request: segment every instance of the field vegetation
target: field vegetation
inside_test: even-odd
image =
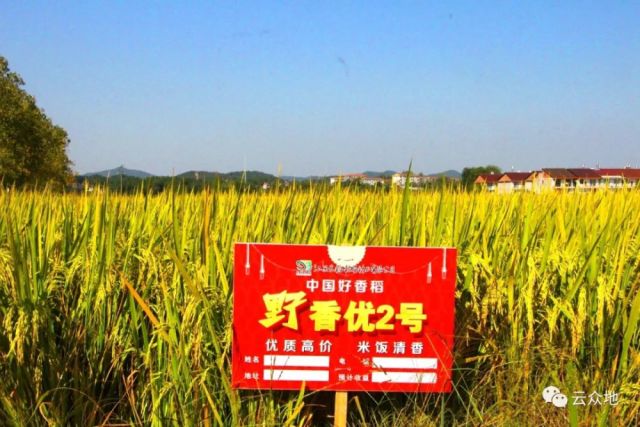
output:
[[[365,192],[342,187],[297,189],[292,187],[261,193],[240,190],[170,191],[155,195],[142,191],[132,195],[118,195],[102,190],[77,194],[0,190],[0,425],[300,425],[329,422],[331,397],[328,393],[235,391],[230,388],[232,281],[232,244],[237,241],[369,245],[456,246],[458,251],[454,392],[447,395],[351,395],[349,423],[355,425],[640,425],[640,191],[503,195],[446,190],[431,192]],[[557,408],[542,401],[542,389],[555,384],[569,396],[574,392],[618,392],[618,403]]]

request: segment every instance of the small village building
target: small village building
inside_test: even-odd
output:
[[[502,193],[510,193],[514,191],[523,191],[525,188],[525,183],[526,179],[530,176],[530,172],[509,172],[501,175],[497,182],[497,192]]]
[[[366,175],[358,173],[354,173],[350,174],[346,174],[335,176],[330,177],[330,184],[333,185],[339,182],[345,183],[350,182],[361,181],[364,179],[368,178]]]
[[[577,179],[568,169],[562,168],[544,168],[542,171],[546,173],[550,178],[554,188],[559,189],[568,189],[570,190],[575,189]]]
[[[488,174],[480,174],[473,183],[483,187],[487,190],[492,192],[496,190],[499,178],[503,175],[499,174],[490,173]]]
[[[625,183],[624,174],[624,168],[608,168],[606,169],[599,169],[598,171],[602,178],[604,187],[609,188],[615,189],[619,188],[623,188]]]
[[[575,176],[575,185],[576,189],[581,189],[588,190],[595,189],[599,188],[602,183],[602,178],[600,174],[593,169],[585,168],[571,168],[567,170]]]
[[[406,184],[407,178],[407,174],[406,170],[405,172],[395,173],[392,177],[391,181],[392,185],[396,185],[403,188]],[[421,174],[416,175],[410,174],[409,177],[409,186],[415,186],[420,185],[427,182],[427,177]]]
[[[531,172],[525,181],[525,191],[530,191],[538,193],[545,191],[554,190],[555,186],[554,181],[551,176],[542,170]]]
[[[640,169],[630,168],[606,168],[602,169],[598,169],[598,172],[602,178],[603,186],[614,189],[637,186],[640,181]]]
[[[375,186],[378,185],[382,185],[385,183],[385,179],[381,177],[370,177],[368,176],[360,180],[363,185]]]
[[[432,183],[438,180],[437,176],[428,175],[424,175],[422,172],[415,176],[418,178],[418,184],[423,186],[427,184]]]
[[[634,168],[625,168],[623,172],[623,177],[628,187],[635,187],[640,186],[640,169]]]

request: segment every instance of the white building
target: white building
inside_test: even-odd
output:
[[[409,179],[410,186],[417,186],[425,184],[434,180],[433,177],[427,176],[421,173],[416,175],[410,174]],[[391,182],[392,185],[396,185],[400,187],[404,187],[406,183],[407,179],[407,172],[402,172],[400,173],[396,173],[392,175]]]
[[[357,173],[353,173],[351,174],[346,174],[334,176],[330,177],[330,184],[333,185],[339,182],[346,183],[348,182],[361,181],[368,178],[366,175]]]

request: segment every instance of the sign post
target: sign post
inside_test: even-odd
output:
[[[310,390],[336,391],[334,425],[346,425],[347,391],[390,392],[450,392],[453,351],[456,248],[362,247],[237,243],[234,249],[234,289],[232,386],[241,389],[298,390],[303,386]]]
[[[334,422],[334,427],[346,427],[347,423],[348,392],[344,391],[337,391],[335,394]]]

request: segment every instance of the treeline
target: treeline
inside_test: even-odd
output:
[[[241,176],[234,179],[215,177],[196,178],[179,176],[175,177],[158,176],[142,178],[120,175],[109,178],[95,175],[97,176],[77,176],[72,189],[78,191],[91,190],[95,188],[107,188],[113,192],[125,193],[146,192],[157,193],[172,189],[178,189],[197,192],[206,189],[218,189],[223,190],[235,187],[250,190],[258,190],[269,189],[280,186],[289,186],[288,182],[276,178],[267,180]]]
[[[316,189],[328,189],[333,188],[328,178],[315,179],[284,180],[274,176],[270,176],[235,173],[226,175],[210,176],[196,178],[192,176],[178,176],[174,177],[158,176],[142,178],[123,175],[119,175],[107,178],[99,175],[89,176],[76,176],[74,183],[68,190],[75,191],[91,191],[97,188],[105,188],[112,192],[128,194],[136,193],[141,191],[145,193],[159,193],[176,189],[189,192],[197,192],[207,189],[217,190],[240,189],[247,191],[276,191],[280,189],[292,187],[302,190],[312,187]],[[460,180],[443,177],[413,189],[418,190],[439,190],[444,188],[455,189],[460,187]],[[393,187],[388,183],[373,186],[357,182],[341,183],[342,188],[365,191],[389,191]]]

